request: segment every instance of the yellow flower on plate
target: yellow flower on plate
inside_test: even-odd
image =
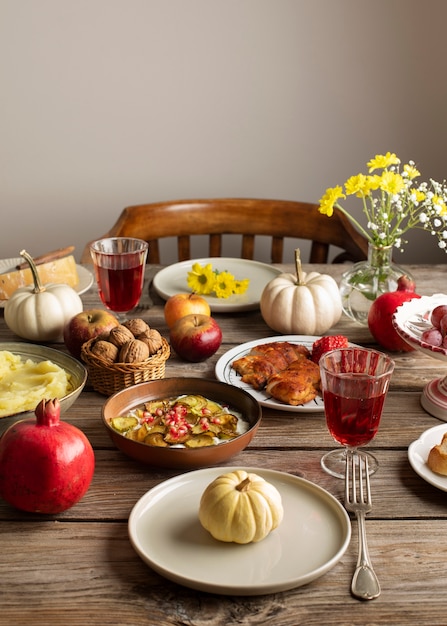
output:
[[[198,263],[193,263],[192,268],[188,275],[187,283],[191,290],[196,293],[202,295],[208,295],[212,293],[214,289],[216,277],[211,264],[207,264],[203,267]]]
[[[223,271],[213,270],[212,265],[208,264],[201,266],[198,262],[194,262],[190,271],[188,272],[187,281],[189,288],[195,293],[201,295],[209,295],[213,293],[219,298],[228,298],[234,294],[242,294],[248,289],[249,283],[249,279],[236,279],[229,271]]]

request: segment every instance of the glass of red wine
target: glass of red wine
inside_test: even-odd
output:
[[[374,438],[378,430],[384,404],[394,367],[394,361],[387,355],[375,350],[358,347],[350,347],[333,350],[323,355],[320,360],[321,383],[327,427],[334,440],[344,447],[330,452],[321,457],[321,465],[326,472],[338,478],[345,478],[346,454],[359,454],[358,449],[367,444]],[[369,473],[374,473],[378,466],[377,460],[371,453],[361,452],[368,455]]]
[[[144,273],[148,250],[148,243],[142,239],[122,237],[112,237],[96,240],[90,246],[90,252],[92,257],[96,279],[101,300],[106,307],[117,314],[119,320],[122,321],[127,313],[133,309],[139,302],[142,292],[144,280]]]

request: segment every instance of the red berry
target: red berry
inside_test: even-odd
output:
[[[318,364],[321,356],[327,352],[335,349],[348,347],[348,340],[346,336],[340,335],[333,336],[326,336],[322,337],[314,342],[312,347],[311,360]]]

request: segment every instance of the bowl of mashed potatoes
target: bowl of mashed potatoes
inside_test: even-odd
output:
[[[58,350],[37,344],[8,342],[0,344],[0,436],[13,422],[34,416],[34,410],[41,400],[59,398],[61,407],[61,414],[65,412],[75,401],[84,387],[87,379],[87,370],[83,364],[71,356]]]

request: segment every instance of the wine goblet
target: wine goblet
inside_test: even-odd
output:
[[[139,302],[142,292],[144,280],[144,272],[148,250],[148,242],[137,238],[119,237],[101,238],[90,244],[90,251],[94,266],[95,275],[101,300],[106,307],[116,313],[120,321],[124,320],[126,314],[134,308]]]
[[[327,427],[335,441],[344,447],[330,452],[322,456],[321,463],[324,470],[334,477],[345,478],[346,457],[348,453],[357,454],[359,448],[370,442],[376,436],[395,363],[388,355],[375,350],[357,347],[335,349],[323,355],[320,360],[321,383]],[[378,466],[377,460],[371,453],[361,452],[368,455],[370,474],[374,473]]]

